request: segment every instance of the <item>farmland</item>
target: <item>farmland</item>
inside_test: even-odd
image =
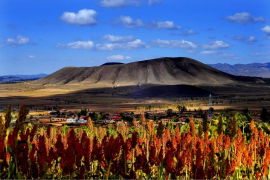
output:
[[[0,0],[1,34],[0,57],[0,179],[156,179],[197,179],[270,179],[270,29],[270,3],[266,1],[216,1],[206,0],[202,1],[130,0],[59,0],[55,1],[13,0]]]
[[[86,178],[119,179],[152,178],[186,179],[239,178],[251,179],[256,178],[269,178],[270,152],[270,143],[269,139],[270,127],[267,121],[269,114],[266,110],[264,113],[265,117],[261,120],[254,121],[250,112],[246,111],[233,112],[227,111],[215,113],[210,117],[206,110],[201,119],[191,116],[186,119],[185,123],[178,124],[171,121],[166,122],[154,120],[142,114],[140,118],[128,123],[122,121],[118,123],[105,126],[96,126],[94,120],[88,119],[87,125],[71,128],[66,126],[58,127],[46,127],[31,123],[24,123],[27,118],[28,110],[23,105],[16,115],[15,123],[9,123],[14,115],[9,108],[1,118],[0,158],[1,178],[63,178],[67,179],[72,178],[81,179]]]

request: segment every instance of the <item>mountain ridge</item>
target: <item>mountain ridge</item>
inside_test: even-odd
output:
[[[259,83],[263,83],[263,78],[249,78],[251,79],[236,76],[223,72],[193,59],[184,57],[164,57],[160,58],[145,60],[123,64],[104,65],[91,67],[66,67],[34,82],[46,85],[55,84],[59,85],[72,84],[82,84],[103,87],[134,86],[138,86],[147,84],[166,85],[213,85],[236,84],[243,81],[248,82],[249,81]]]
[[[44,77],[48,75],[46,74],[41,74],[27,75],[23,75],[18,74],[14,75],[4,75],[0,76],[0,83],[11,83],[25,81],[31,81],[39,79]]]
[[[268,63],[258,63],[240,64],[230,64],[226,63],[208,64],[214,68],[221,70],[221,71],[235,75],[248,76],[253,76],[257,77],[270,78],[270,62],[266,62]]]

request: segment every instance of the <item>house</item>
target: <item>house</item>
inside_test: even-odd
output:
[[[65,121],[68,123],[72,123],[81,124],[87,124],[87,120],[81,119],[69,118]]]
[[[104,119],[103,124],[111,124],[115,123],[115,120],[105,120]]]
[[[77,119],[69,118],[65,121],[68,123],[76,123],[77,121]]]
[[[110,119],[117,121],[117,120],[121,120],[123,118],[120,116],[112,116],[112,118]]]
[[[51,121],[65,121],[67,119],[65,118],[52,118]]]
[[[76,121],[76,123],[83,124],[87,124],[87,120],[81,119],[80,119]]]
[[[80,119],[83,120],[87,120],[88,118],[88,116],[80,116]]]

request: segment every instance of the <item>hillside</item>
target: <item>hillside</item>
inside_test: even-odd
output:
[[[119,108],[134,107],[140,104],[166,102],[170,101],[174,102],[180,98],[196,98],[207,97],[211,94],[216,97],[228,99],[236,99],[240,104],[248,98],[250,102],[257,101],[259,106],[266,105],[264,101],[269,98],[270,87],[268,79],[244,76],[237,76],[225,73],[210,66],[188,58],[159,58],[157,59],[146,60],[126,64],[116,63],[106,63],[100,66],[92,67],[67,67],[38,80],[11,84],[0,84],[0,107],[8,102],[11,104],[25,104],[45,107],[48,105],[58,105],[64,107],[82,107],[82,105],[89,105],[94,107],[107,108],[111,109],[112,107]]]
[[[210,64],[212,67],[220,70],[224,72],[229,73],[234,75],[249,76],[253,76],[266,78],[270,78],[270,63],[259,63],[243,64],[239,64],[231,65],[226,63],[222,64],[223,63],[219,63],[217,64]]]
[[[50,75],[36,81],[34,82],[43,85],[68,85],[72,84],[89,85],[101,87],[109,87],[147,85],[147,84],[164,85],[179,85],[183,84],[188,85],[216,85],[237,84],[240,82],[263,82],[263,80],[259,78],[242,78],[225,73],[193,59],[181,57],[177,58],[170,58],[166,57],[162,58],[140,61],[126,64],[113,63],[94,67],[66,67]]]
[[[0,83],[11,83],[25,81],[29,81],[36,80],[42,78],[46,76],[46,74],[38,74],[36,75],[8,75],[0,76]]]

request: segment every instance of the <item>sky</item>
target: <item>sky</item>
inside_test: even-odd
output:
[[[223,63],[235,64],[258,63],[270,62],[270,0],[235,0],[231,1],[225,0],[37,0],[0,0],[0,75],[50,73],[67,66],[97,66],[107,62],[121,62],[125,63],[160,57],[189,57],[208,64]]]

